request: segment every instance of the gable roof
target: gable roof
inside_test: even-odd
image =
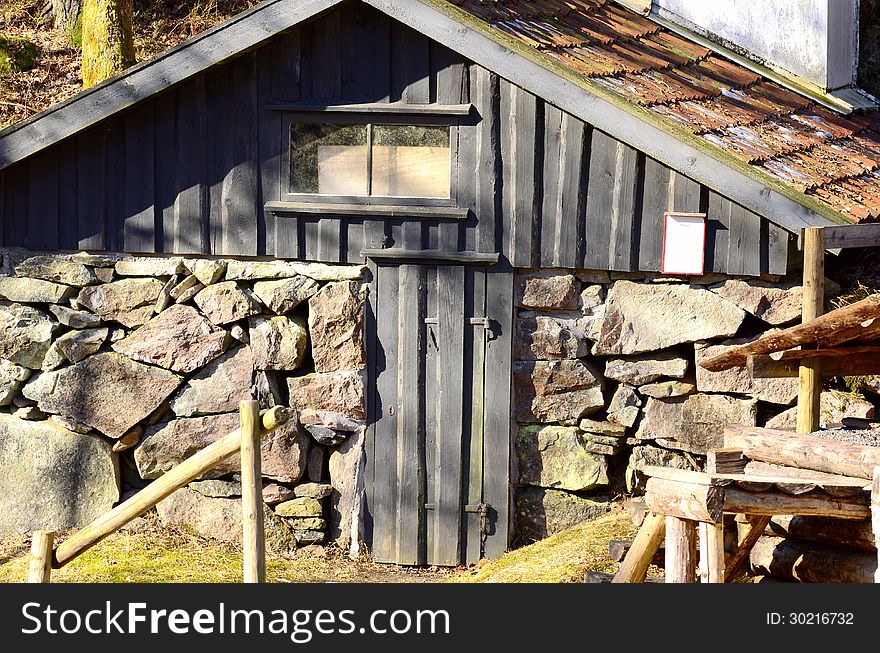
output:
[[[880,206],[880,197],[852,191],[879,177],[873,157],[875,114],[853,118],[835,116],[804,99],[665,30],[641,16],[601,0],[450,0],[361,0],[601,130],[791,231],[875,216]],[[266,0],[254,8],[162,54],[0,133],[0,170],[238,54],[344,1],[340,0]],[[765,157],[751,156],[732,135],[766,124],[767,129],[781,122],[779,134],[803,124],[786,150],[783,137],[768,138]],[[798,187],[782,175],[799,165],[813,171],[806,161],[813,157],[823,165],[812,186]],[[647,83],[652,77],[678,91],[665,100]],[[638,78],[644,90],[640,95],[620,84]],[[834,172],[842,164],[845,174]]]

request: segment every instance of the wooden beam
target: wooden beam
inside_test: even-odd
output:
[[[492,265],[498,262],[499,254],[482,253],[470,251],[462,252],[449,252],[434,250],[413,250],[398,248],[388,248],[386,249],[363,249],[360,253],[363,258],[378,260],[411,260],[429,264],[433,262],[447,263],[451,262],[478,265]]]
[[[871,479],[874,467],[880,465],[880,447],[849,444],[817,436],[796,434],[790,431],[733,425],[729,425],[724,432],[724,447],[739,447],[750,459],[774,464],[813,470],[839,475],[858,478]]]
[[[696,583],[697,551],[697,522],[673,516],[666,516],[666,583]]]
[[[36,530],[33,534],[30,560],[29,564],[28,579],[28,583],[49,583],[51,575],[54,535],[54,531]]]
[[[617,573],[611,583],[640,583],[644,581],[649,567],[665,536],[666,526],[665,516],[660,514],[649,514],[643,523],[624,558]]]
[[[241,449],[241,474],[243,541],[243,579],[245,583],[264,583],[266,571],[265,556],[265,538],[263,516],[260,433],[261,427],[258,400],[240,401]]]
[[[739,578],[744,571],[744,564],[749,557],[750,552],[755,544],[763,535],[766,528],[770,521],[771,516],[751,516],[750,527],[740,542],[738,547],[726,563],[726,573],[725,582],[733,582]]]
[[[724,488],[723,508],[725,512],[772,516],[777,515],[812,515],[834,517],[845,519],[864,519],[870,517],[871,513],[868,499],[861,497],[832,497],[820,492],[797,495],[792,495],[777,491],[751,492],[733,486]]]
[[[689,520],[716,523],[721,522],[724,500],[724,488],[711,485],[704,485],[692,483],[685,483],[652,477],[647,480],[645,500],[650,510],[655,513]]]
[[[718,448],[707,451],[706,472],[710,474],[720,473],[737,474],[744,473],[748,460],[740,449],[730,448]]]
[[[829,312],[807,323],[765,335],[754,342],[729,349],[724,353],[703,361],[700,365],[710,371],[719,371],[746,364],[749,355],[764,354],[784,350],[803,345],[817,344],[824,348],[860,338],[870,338],[880,334],[880,293],[844,307]]]
[[[375,114],[413,115],[420,116],[469,116],[473,110],[473,105],[468,103],[451,105],[437,104],[413,104],[401,102],[393,102],[389,103],[347,104],[337,105],[306,104],[298,103],[293,104],[277,103],[272,103],[265,105],[268,110],[302,113]]]
[[[142,514],[181,487],[197,478],[232,454],[241,451],[241,429],[236,429],[183,461],[151,483],[132,497],[96,519],[59,545],[56,550],[52,568],[60,568],[136,517]],[[278,406],[265,411],[261,418],[261,436],[268,434],[287,421],[293,412],[288,408]]]
[[[824,265],[825,255],[823,243],[823,228],[811,227],[803,230],[804,255],[802,308],[802,322],[806,324],[820,316],[824,311]],[[799,365],[799,390],[798,394],[796,430],[800,433],[811,433],[819,429],[821,381],[821,360],[814,358],[804,358]]]
[[[824,378],[839,376],[863,376],[880,374],[880,348],[855,346],[815,350],[817,357],[809,356],[809,350],[794,350],[783,353],[791,355],[778,360],[770,355],[749,355],[747,363],[749,373],[752,378],[784,378],[799,377],[800,360],[808,358],[821,361],[820,376]]]
[[[825,249],[842,249],[880,246],[880,224],[869,224],[836,225],[823,228],[823,236]],[[804,233],[801,233],[799,239],[799,246],[802,250],[805,245]]]
[[[301,214],[331,216],[335,218],[342,218],[349,217],[356,219],[383,217],[392,218],[416,218],[446,220],[466,220],[469,216],[469,209],[452,206],[419,206],[358,203],[342,203],[298,201],[271,201],[264,204],[264,210],[279,214]]]
[[[725,571],[724,528],[723,523],[715,524],[700,523],[701,539],[701,551],[705,556],[705,565],[701,556],[701,567],[705,567],[707,572],[706,583],[724,583]]]

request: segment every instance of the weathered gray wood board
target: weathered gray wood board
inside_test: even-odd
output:
[[[400,265],[372,264],[373,278],[368,325],[368,366],[371,371],[367,396],[371,398],[367,447],[367,507],[373,560],[403,564],[457,565],[504,552],[508,539],[511,365],[512,275],[509,268],[498,270],[482,266],[405,264]]]
[[[397,247],[449,251],[499,252],[515,266],[657,271],[660,267],[663,211],[709,211],[707,271],[752,275],[786,272],[789,233],[590,125],[518,87],[363,3],[345,3],[185,82],[153,95],[85,131],[5,169],[1,195],[4,245],[49,248],[121,249],[125,251],[265,255],[336,262],[359,262],[361,248]],[[284,163],[289,154],[285,124],[298,105],[371,105],[414,107],[473,105],[469,116],[450,109],[441,117],[451,128],[453,152],[451,206],[469,210],[465,220],[457,217],[335,214],[266,209],[266,203],[285,199]]]

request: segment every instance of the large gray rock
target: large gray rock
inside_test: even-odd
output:
[[[638,418],[639,412],[642,405],[642,401],[633,387],[626,384],[621,384],[616,390],[608,407],[607,412],[609,421],[619,424],[625,427],[632,427]]]
[[[82,289],[77,298],[78,304],[107,320],[112,320],[132,329],[147,322],[153,314],[155,304],[164,284],[156,279],[148,279],[132,278],[96,286],[90,286]]]
[[[118,261],[115,265],[115,272],[122,276],[145,277],[171,276],[184,272],[183,259],[175,257],[147,257],[139,258],[129,257]]]
[[[312,353],[316,372],[333,372],[347,370],[360,370],[366,368],[366,358],[364,342],[364,299],[360,292],[360,285],[357,281],[327,284],[309,300],[309,311],[308,326],[311,337]]]
[[[593,353],[599,355],[635,354],[654,351],[697,340],[733,336],[746,317],[743,310],[712,292],[700,287],[680,284],[646,284],[627,281],[616,281],[609,292],[604,316]]]
[[[241,483],[237,481],[228,481],[216,479],[209,479],[207,480],[195,481],[188,484],[188,488],[195,491],[204,496],[222,498],[241,497],[242,493]]]
[[[58,326],[46,312],[20,304],[0,304],[0,358],[33,370],[39,370],[52,342],[52,335]]]
[[[595,519],[608,512],[613,504],[609,497],[599,497],[585,498],[563,491],[533,487],[525,487],[516,489],[515,502],[515,539],[517,544],[525,544],[542,539],[585,521]]]
[[[10,301],[30,303],[58,303],[63,301],[75,292],[72,287],[38,279],[19,277],[0,277],[0,298]]]
[[[156,508],[160,519],[165,526],[224,542],[240,543],[243,537],[242,518],[242,502],[240,498],[225,498],[209,497],[187,488],[181,488],[159,503]],[[293,530],[283,519],[276,517],[271,510],[263,505],[263,515],[266,545],[269,550],[278,553],[287,553],[295,548],[296,542]]]
[[[261,309],[258,303],[248,290],[241,287],[234,281],[228,281],[208,286],[198,292],[194,297],[194,302],[209,320],[216,325],[224,325],[259,313]]]
[[[874,418],[876,409],[872,403],[857,395],[833,391],[823,391],[820,395],[820,410],[819,423],[822,428],[826,428],[832,424],[840,424],[845,417],[864,418]],[[797,422],[797,408],[795,407],[780,413],[766,422],[766,428],[788,430],[795,430]]]
[[[197,280],[201,285],[208,286],[218,282],[224,276],[227,266],[227,261],[221,261],[209,259],[188,259],[183,262],[185,266]]]
[[[317,499],[330,489],[331,516],[328,536],[353,558],[357,558],[360,552],[360,542],[363,538],[363,518],[362,507],[364,503],[365,483],[365,429],[362,428],[348,437],[342,444],[331,451],[329,458],[329,472],[331,485],[315,483],[299,485],[296,489],[297,496],[311,496]]]
[[[49,311],[54,315],[58,322],[73,329],[87,329],[100,327],[102,323],[101,318],[89,312],[78,310],[74,310],[62,305],[54,304],[49,307]]]
[[[7,406],[11,404],[13,399],[24,381],[30,377],[31,371],[27,368],[15,364],[5,359],[0,359],[0,406]]]
[[[728,424],[755,426],[757,413],[756,400],[740,399],[724,395],[695,394],[684,397],[666,400],[649,399],[643,411],[643,417],[636,435],[638,439],[653,439],[663,446],[705,455],[708,449],[723,446],[723,431]]]
[[[40,279],[63,285],[80,287],[97,283],[97,278],[93,270],[78,262],[56,256],[36,256],[27,259],[15,267],[16,276]]]
[[[277,515],[284,517],[306,518],[311,517],[322,517],[323,513],[323,509],[319,500],[312,498],[302,497],[288,500],[275,506],[274,510]]]
[[[733,348],[756,340],[759,336],[749,338],[731,339],[718,344],[703,341],[695,343],[696,373],[696,387],[699,392],[716,392],[748,395],[756,399],[770,403],[784,405],[791,405],[797,400],[799,383],[797,378],[753,378],[746,366],[739,366],[718,372],[712,372],[702,367],[701,363],[710,358],[720,355]]]
[[[658,399],[663,399],[688,395],[696,392],[696,386],[693,382],[685,380],[680,381],[674,380],[662,381],[645,385],[639,387],[638,392],[643,396]]]
[[[558,361],[522,361],[514,364],[514,382],[516,389],[516,418],[520,423],[539,422],[552,422],[578,418],[591,414],[604,406],[602,374],[581,360],[562,360]]]
[[[579,296],[581,285],[578,279],[571,274],[552,272],[542,272],[534,274],[525,274],[517,277],[517,305],[524,308],[539,309],[574,310],[579,309]]]
[[[119,498],[119,469],[108,443],[98,437],[74,433],[46,421],[38,422],[23,421],[6,414],[0,414],[0,505],[0,538],[41,529],[56,531],[85,525],[111,508]]]
[[[254,378],[254,360],[249,346],[242,346],[217,358],[202,369],[183,386],[171,403],[171,408],[178,417],[186,417],[236,411],[240,401],[251,399],[251,389]]]
[[[688,366],[688,359],[667,352],[633,357],[624,359],[620,358],[609,359],[606,363],[604,377],[633,385],[643,385],[657,380],[663,377],[678,379],[685,377]]]
[[[186,305],[176,305],[167,309],[122,340],[113,344],[113,349],[128,356],[133,359],[182,373],[188,373],[200,368],[221,354],[227,347],[229,340],[228,332],[214,326],[194,308]]]
[[[279,279],[303,276],[319,281],[337,281],[356,280],[361,278],[366,270],[366,266],[332,265],[320,263],[310,263],[279,261],[239,261],[233,260],[228,262],[225,280],[246,280]]]
[[[260,281],[254,284],[253,292],[257,299],[272,311],[280,315],[288,312],[317,293],[321,286],[315,280],[304,276],[296,276],[291,278],[274,281]]]
[[[283,486],[276,483],[265,483],[262,488],[262,498],[264,503],[271,506],[295,497],[294,489]]]
[[[25,397],[37,401],[40,409],[47,413],[58,414],[89,426],[112,438],[119,438],[140,421],[152,413],[179,385],[182,379],[173,373],[133,361],[119,353],[107,352],[93,355],[76,364],[57,371],[40,374],[27,383],[22,390]]]
[[[758,280],[747,280],[729,279],[720,284],[711,286],[710,290],[746,311],[772,325],[784,325],[800,319],[802,314],[802,286],[789,284],[781,286]]]
[[[692,470],[696,469],[692,462],[692,457],[687,457],[678,452],[665,449],[648,444],[643,444],[632,448],[625,475],[626,488],[628,492],[643,491],[647,478],[639,471],[648,466],[656,466]]]
[[[516,318],[516,328],[514,353],[516,360],[551,360],[580,358],[589,354],[590,344],[587,338],[587,326],[585,316],[580,313],[561,313],[542,315],[529,312]]]
[[[257,317],[249,319],[250,331],[249,335],[256,368],[262,370],[281,370],[290,371],[298,369],[304,358],[308,344],[308,333],[304,320],[298,317],[290,318],[280,316],[271,318]]]
[[[584,491],[608,484],[608,465],[605,457],[588,453],[586,441],[577,427],[532,425],[520,428],[516,440],[516,450],[519,474],[518,483],[525,485],[530,485],[574,491]]]
[[[68,361],[72,363],[76,363],[97,352],[106,340],[108,336],[109,331],[106,327],[93,329],[71,331],[58,338],[55,343]]]
[[[133,453],[140,477],[147,479],[157,478],[187,458],[240,426],[240,418],[238,412],[190,418],[183,418],[151,427]],[[294,484],[302,477],[306,466],[308,450],[308,438],[303,435],[295,421],[291,421],[266,436],[261,443],[261,463],[263,476],[287,484]],[[215,478],[240,471],[240,457],[236,454],[231,456],[201,476],[202,479]]]
[[[309,409],[328,411],[339,413],[353,420],[364,420],[366,416],[364,393],[364,377],[362,372],[337,372],[335,373],[320,373],[288,378],[289,402],[291,407],[298,410]]]

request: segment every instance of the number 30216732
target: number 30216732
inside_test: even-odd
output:
[[[788,613],[768,612],[766,615],[766,621],[767,625],[854,625],[854,614],[850,612],[794,612]]]

